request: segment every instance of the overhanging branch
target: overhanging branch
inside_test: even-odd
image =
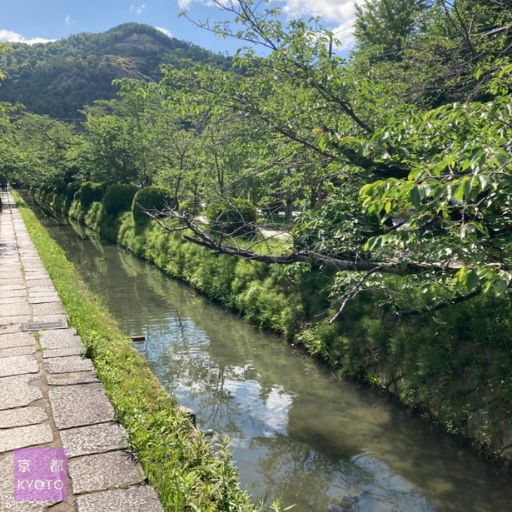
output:
[[[273,255],[269,254],[259,254],[241,247],[234,246],[224,242],[225,238],[217,239],[200,227],[191,216],[172,210],[157,213],[145,212],[152,218],[167,232],[177,231],[174,227],[168,226],[162,221],[162,217],[175,219],[192,231],[194,236],[184,235],[186,240],[219,253],[268,264],[275,264],[286,265],[298,263],[316,264],[339,271],[379,272],[393,275],[402,276],[425,273],[456,273],[462,266],[456,263],[436,264],[408,261],[391,261],[387,262],[363,260],[356,257],[344,257],[336,255],[325,254],[310,250],[294,252],[286,254]]]

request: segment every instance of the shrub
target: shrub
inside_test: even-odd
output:
[[[136,186],[128,184],[114,184],[116,185],[109,186],[106,191],[103,200],[103,204],[106,214],[114,217],[118,216],[121,212],[129,211],[132,205],[133,199],[138,190]]]
[[[243,199],[234,199],[230,204],[224,203],[212,203],[208,208],[206,213],[209,220],[212,232],[230,234],[234,236],[249,235],[254,233],[257,213],[254,205],[248,201]]]
[[[68,184],[65,182],[59,182],[53,185],[53,190],[56,194],[61,195],[66,194]]]
[[[66,198],[71,201],[74,199],[75,193],[79,190],[80,186],[80,182],[71,182],[67,185],[66,194]]]
[[[191,200],[184,200],[179,202],[179,209],[182,213],[186,213],[194,215],[198,214],[200,210],[200,205],[197,201]]]
[[[86,210],[91,206],[93,202],[100,201],[102,200],[105,190],[105,185],[99,183],[85,182],[78,190],[75,195],[75,199],[79,200],[83,208]]]
[[[175,201],[170,191],[164,188],[155,186],[149,186],[138,191],[133,198],[132,211],[135,222],[138,227],[144,225],[149,221],[149,217],[146,215],[145,210],[158,212],[166,208],[173,207],[175,206]]]

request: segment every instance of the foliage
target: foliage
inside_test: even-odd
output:
[[[241,199],[235,199],[227,204],[219,202],[209,204],[207,212],[207,216],[209,220],[211,231],[216,234],[227,234],[230,236],[236,236],[249,235],[255,233],[256,221],[256,208],[249,201]]]
[[[137,186],[126,184],[115,184],[117,185],[112,185],[107,188],[103,200],[103,206],[107,215],[114,217],[123,212],[131,210],[133,199],[137,191]]]
[[[230,59],[207,51],[195,45],[169,37],[151,26],[134,23],[125,23],[100,34],[82,33],[51,43],[30,45],[19,43],[12,44],[13,51],[0,58],[0,66],[8,75],[0,90],[0,100],[24,104],[30,111],[62,118],[76,119],[81,108],[97,100],[114,98],[118,87],[111,85],[114,80],[125,77],[156,81],[161,77],[159,67],[164,63],[179,67],[188,66],[190,61],[201,62],[221,67],[229,67]]]
[[[79,190],[81,185],[79,182],[75,181],[76,182],[71,182],[67,184],[66,191],[66,198],[70,201],[74,199],[75,195],[75,193]]]
[[[74,198],[78,200],[83,208],[87,210],[91,206],[93,202],[97,201],[101,201],[104,195],[105,191],[105,185],[100,183],[84,182],[75,194]]]
[[[404,43],[419,27],[421,16],[427,9],[428,0],[366,0],[362,5],[356,4],[356,12],[355,35],[361,49],[370,48],[386,60],[393,60],[402,58],[402,48]]]
[[[136,225],[143,226],[149,221],[149,217],[146,212],[156,214],[164,209],[173,207],[173,199],[169,191],[161,187],[151,186],[140,190],[134,195],[131,208]]]

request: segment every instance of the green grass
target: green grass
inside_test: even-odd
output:
[[[150,483],[155,487],[165,511],[255,511],[248,495],[240,490],[236,468],[231,463],[228,451],[222,447],[214,454],[199,431],[194,429],[189,418],[180,410],[176,400],[165,391],[154,376],[143,358],[132,346],[131,341],[123,334],[102,303],[82,282],[75,268],[20,196],[16,194],[16,201],[28,231],[53,281],[69,317],[71,325],[76,328],[86,347],[86,353],[93,360],[98,376],[103,384],[114,408],[117,420],[127,429],[131,445],[142,465]]]

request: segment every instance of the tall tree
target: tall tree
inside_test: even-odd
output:
[[[403,47],[405,42],[414,32],[418,30],[422,22],[422,16],[428,8],[430,2],[426,0],[366,0],[363,5],[356,5],[356,11],[355,34],[358,45],[362,50],[370,48],[384,60],[400,60],[403,56]]]

